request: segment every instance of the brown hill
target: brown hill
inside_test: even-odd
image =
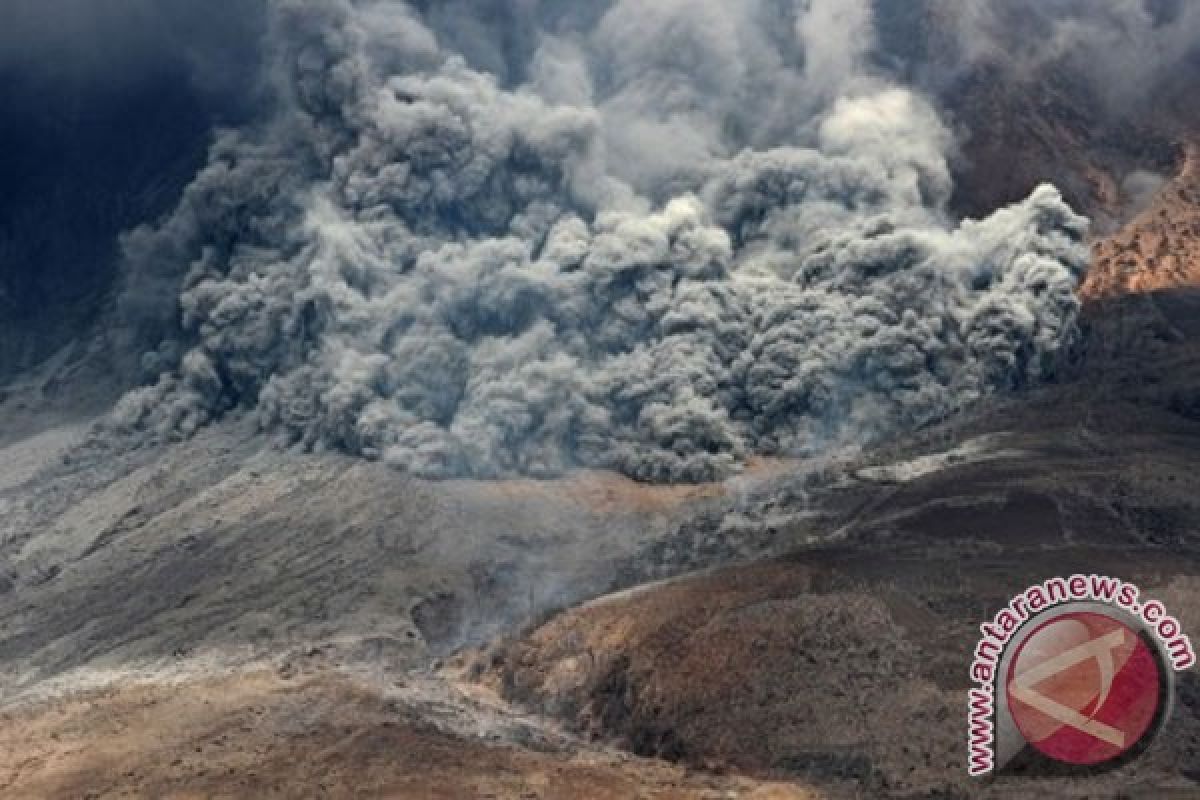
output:
[[[732,770],[763,778],[801,780],[836,796],[877,798],[1200,797],[1200,683],[1195,672],[1183,674],[1168,731],[1141,760],[1105,775],[973,782],[966,776],[964,744],[969,663],[980,625],[1025,587],[1056,575],[1094,572],[1130,580],[1170,606],[1190,631],[1200,631],[1200,478],[1193,465],[1199,443],[1200,293],[1174,292],[1109,299],[1089,321],[1095,346],[1083,355],[1079,380],[918,433],[863,462],[808,475],[797,472],[774,494],[775,542],[791,554],[775,560],[705,571],[704,531],[682,530],[674,542],[656,543],[632,561],[627,582],[637,586],[649,575],[685,575],[565,612],[522,636],[482,652],[467,666],[518,705],[563,719],[576,730],[654,755],[713,770]]]
[[[1123,293],[1138,293],[1200,285],[1200,143],[1193,141],[1187,145],[1185,158],[1175,177],[1165,182],[1144,209],[1130,222],[1112,235],[1097,241],[1094,247],[1094,262],[1083,292],[1089,298],[1107,297]]]

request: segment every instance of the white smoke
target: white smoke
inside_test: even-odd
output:
[[[138,341],[180,328],[143,359],[158,382],[125,398],[114,416],[120,426],[164,436],[186,435],[235,406],[253,410],[264,428],[307,448],[339,448],[429,476],[553,475],[577,465],[609,467],[646,480],[703,480],[730,474],[748,454],[810,451],[842,436],[868,437],[940,416],[989,393],[1046,379],[1075,335],[1076,287],[1086,265],[1085,224],[1049,186],[982,221],[949,222],[951,136],[928,101],[869,73],[870,3],[823,0],[619,0],[590,13],[566,3],[552,16],[534,1],[515,5],[506,48],[489,48],[484,15],[462,17],[388,1],[276,0],[268,40],[276,104],[263,124],[219,135],[209,160],[171,217],[126,236],[125,328]]]

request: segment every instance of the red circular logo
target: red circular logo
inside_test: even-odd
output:
[[[1156,655],[1138,633],[1118,619],[1097,612],[1074,612],[1057,616],[1038,627],[1020,646],[1009,666],[1006,687],[1011,717],[1027,742],[1047,757],[1066,764],[1094,766],[1120,758],[1154,734],[1153,727],[1162,705],[1165,677]]]

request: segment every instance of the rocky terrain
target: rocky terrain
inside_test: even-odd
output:
[[[0,460],[0,695],[3,699],[0,797],[398,796],[403,797],[810,797],[807,789],[730,776],[701,775],[658,761],[634,758],[559,730],[553,722],[520,714],[437,666],[445,656],[610,589],[619,565],[680,528],[700,507],[721,515],[757,482],[771,480],[782,465],[768,464],[726,486],[650,488],[613,475],[582,473],[560,482],[424,482],[405,478],[390,468],[339,455],[305,455],[266,447],[252,425],[234,419],[184,444],[132,451],[114,449],[83,426],[56,426],[33,436],[12,434]],[[727,546],[751,556],[768,544],[732,536]],[[104,745],[95,742],[103,719]]]
[[[1105,297],[1129,293],[1141,293],[1197,286],[1200,280],[1196,271],[1200,262],[1200,166],[1200,145],[1190,141],[1177,176],[1163,185],[1146,208],[1124,229],[1096,245],[1094,263],[1084,290],[1090,297]]]
[[[1176,124],[1139,113],[1113,116],[1096,93],[1071,72],[1053,70],[1016,83],[993,68],[983,68],[964,77],[951,92],[948,103],[966,131],[959,167],[961,179],[955,201],[961,212],[979,217],[991,208],[1012,202],[1045,180],[1057,185],[1075,207],[1088,210],[1095,232],[1103,238],[1125,225],[1155,196],[1162,182],[1177,171],[1183,157]]]
[[[523,637],[486,650],[471,663],[496,689],[524,706],[567,719],[579,730],[607,740],[614,736],[635,752],[763,776],[792,776],[863,797],[998,796],[1111,797],[1195,797],[1200,749],[1200,683],[1186,674],[1169,732],[1147,758],[1118,773],[1086,781],[998,782],[985,790],[964,777],[962,731],[970,653],[979,625],[1015,591],[1049,576],[1082,571],[1126,576],[1168,602],[1194,625],[1200,622],[1200,511],[1191,462],[1199,431],[1187,422],[1132,404],[1121,410],[1138,418],[1137,432],[1087,416],[1071,419],[1043,406],[1039,419],[1002,413],[983,426],[996,432],[983,458],[950,459],[929,472],[906,464],[855,470],[814,495],[836,540],[766,562],[708,572],[601,601],[565,614]]]
[[[0,623],[5,751],[0,780],[13,797],[212,796],[581,797],[1029,797],[1029,783],[969,784],[961,764],[966,669],[977,626],[1019,588],[1053,574],[1093,569],[1134,580],[1169,604],[1192,631],[1200,627],[1200,484],[1192,466],[1199,439],[1197,294],[1178,292],[1124,298],[1091,321],[1090,348],[1064,384],[945,422],[870,453],[844,452],[816,461],[769,464],[724,486],[652,488],[599,473],[557,482],[420,482],[343,456],[291,454],[268,448],[236,421],[163,451],[115,451],[80,429],[49,432],[5,449]],[[1145,759],[1106,777],[1038,784],[1043,795],[1192,797],[1200,790],[1200,684],[1185,675],[1169,732]],[[1133,345],[1150,356],[1122,361]]]

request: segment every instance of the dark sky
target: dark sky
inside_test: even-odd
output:
[[[233,0],[213,14],[214,4],[180,0],[5,0],[0,36],[0,208],[0,377],[40,360],[66,341],[97,311],[114,277],[119,232],[168,211],[203,160],[213,126],[240,120],[253,106],[258,40],[263,22],[260,0]]]
[[[225,0],[217,4],[188,0],[5,0],[0,39],[0,67],[60,80],[72,80],[96,86],[115,83],[136,84],[150,71],[186,66],[191,82],[212,94],[236,94],[244,87],[246,67],[253,65],[256,41],[263,25],[262,0]]]

